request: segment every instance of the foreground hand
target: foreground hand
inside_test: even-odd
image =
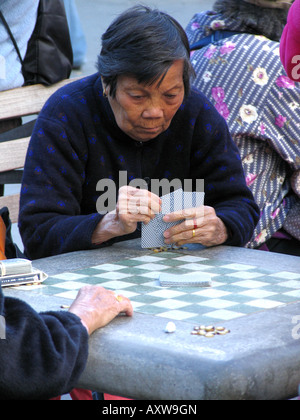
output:
[[[133,312],[132,306],[128,298],[121,296],[117,296],[111,291],[105,289],[99,286],[85,286],[79,290],[77,297],[70,307],[69,312],[73,313],[79,317],[86,328],[87,328],[89,335],[97,329],[105,326],[118,315],[123,312],[128,316],[132,316]]]
[[[171,213],[164,216],[163,220],[166,222],[175,222],[185,219],[182,223],[172,227],[164,232],[165,242],[167,244],[175,243],[179,246],[190,243],[199,243],[208,247],[222,244],[227,240],[228,236],[227,228],[221,219],[217,216],[215,211],[212,207],[206,206],[183,210]]]

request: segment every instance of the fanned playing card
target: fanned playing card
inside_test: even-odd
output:
[[[163,221],[164,215],[184,209],[199,207],[204,203],[204,192],[184,192],[181,188],[169,194],[167,194],[161,197],[162,201],[162,209],[161,213],[157,214],[154,219],[147,224],[142,223],[141,244],[142,248],[156,248],[165,246],[163,233],[168,229],[173,226],[181,223],[182,221],[167,223]]]

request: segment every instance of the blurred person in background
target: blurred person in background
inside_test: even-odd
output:
[[[24,58],[27,50],[27,44],[34,30],[36,22],[39,3],[39,0],[1,0],[0,9],[11,30],[18,45],[22,57]],[[24,83],[24,78],[22,74],[22,65],[8,32],[2,20],[0,18],[0,56],[1,60],[0,83],[0,91],[16,88],[22,86]]]
[[[295,255],[300,255],[300,184],[299,101],[300,85],[288,78],[279,58],[279,43],[292,1],[268,0],[216,0],[212,11],[196,14],[189,23],[186,30],[192,50],[191,59],[197,76],[193,84],[211,100],[221,115],[225,118],[234,141],[239,149],[247,182],[261,211],[260,220],[251,239],[246,246],[252,248]]]
[[[85,35],[83,30],[78,12],[76,5],[75,0],[64,0],[64,4],[69,27],[70,34],[73,51],[73,70],[79,70],[84,63],[85,63],[87,46]]]
[[[22,58],[24,58],[27,50],[27,45],[35,27],[39,3],[39,0],[1,0],[0,11],[5,19],[11,30],[18,45]],[[22,72],[22,66],[17,52],[13,44],[10,36],[2,19],[0,19],[0,91],[3,91],[15,88],[20,87],[24,84],[24,78]],[[0,133],[13,129],[21,124],[21,118],[10,120],[0,121]]]

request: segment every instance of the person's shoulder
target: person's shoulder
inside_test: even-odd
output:
[[[191,91],[185,101],[185,106],[193,115],[194,113],[195,118],[202,119],[206,122],[210,118],[219,120],[223,118],[216,109],[215,107],[205,94],[203,93],[195,87],[192,87]]]
[[[52,95],[51,99],[54,100],[54,99],[58,100],[62,97],[64,99],[68,97],[72,98],[83,94],[93,90],[96,83],[98,82],[99,77],[98,73],[93,75],[89,76],[72,80],[67,84],[59,89]]]
[[[192,106],[196,105],[200,107],[205,106],[205,104],[210,103],[209,99],[198,89],[194,86],[192,86],[189,95],[185,98],[185,102],[187,105],[188,106]]]
[[[43,113],[50,113],[60,108],[64,109],[66,111],[71,108],[75,109],[79,107],[81,108],[86,105],[88,105],[90,97],[92,97],[94,93],[95,87],[99,81],[99,77],[98,73],[93,75],[74,80],[58,89],[51,96],[46,103],[43,109]]]

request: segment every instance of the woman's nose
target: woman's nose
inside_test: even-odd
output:
[[[163,111],[163,109],[160,103],[158,102],[150,102],[144,110],[142,114],[143,117],[146,118],[162,118],[164,114]]]

